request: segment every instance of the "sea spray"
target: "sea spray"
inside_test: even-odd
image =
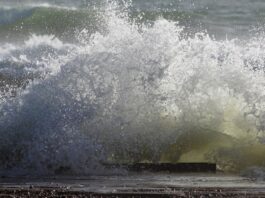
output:
[[[199,161],[216,162],[219,168],[226,171],[237,171],[252,166],[264,166],[264,161],[261,156],[265,153],[264,138],[265,101],[264,60],[265,48],[262,35],[246,40],[215,40],[206,33],[186,34],[182,27],[176,22],[158,18],[151,24],[138,23],[131,19],[127,13],[128,5],[123,8],[117,2],[109,2],[102,13],[104,30],[91,34],[89,27],[76,30],[75,43],[63,41],[53,35],[32,35],[21,44],[4,44],[0,49],[1,66],[0,141],[0,168],[4,171],[48,174],[64,172],[75,174],[104,174],[102,164],[109,162],[129,163],[146,161],[151,162],[189,162]]]

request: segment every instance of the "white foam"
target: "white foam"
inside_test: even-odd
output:
[[[18,61],[31,62],[23,67],[27,70],[32,69],[42,77],[29,85],[27,89],[14,99],[2,102],[0,113],[5,116],[1,117],[0,124],[8,155],[16,151],[13,142],[24,151],[22,160],[18,162],[11,159],[5,163],[15,163],[25,169],[48,170],[53,171],[62,167],[69,167],[75,172],[92,172],[101,161],[121,159],[125,161],[158,160],[166,147],[174,143],[181,133],[200,128],[229,135],[233,138],[247,137],[252,141],[256,141],[263,136],[265,128],[264,123],[265,92],[264,71],[264,58],[265,46],[256,37],[247,41],[230,40],[222,41],[217,41],[202,33],[198,33],[194,36],[185,36],[182,28],[174,22],[159,18],[153,25],[139,25],[128,20],[127,13],[122,13],[115,3],[108,8],[105,14],[107,25],[105,34],[96,33],[92,36],[87,36],[85,29],[77,36],[81,43],[67,44],[52,35],[33,36],[21,46],[17,46],[18,54],[13,49],[6,52],[12,57],[16,57]],[[13,133],[18,133],[20,139],[13,138]],[[245,115],[252,115],[251,119]]]

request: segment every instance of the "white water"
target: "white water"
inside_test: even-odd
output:
[[[80,30],[76,36],[80,42],[75,44],[65,43],[51,35],[33,35],[21,45],[5,44],[0,47],[1,74],[22,79],[32,78],[22,88],[11,82],[6,82],[6,88],[2,89],[0,101],[0,166],[2,170],[51,173],[63,167],[69,167],[73,173],[102,173],[101,162],[113,161],[117,162],[148,161],[214,160],[224,169],[223,160],[247,162],[250,154],[235,156],[230,153],[236,153],[250,145],[258,145],[263,154],[265,107],[264,70],[265,50],[263,34],[248,40],[235,40],[217,41],[202,33],[198,33],[193,36],[186,36],[181,27],[174,22],[159,19],[152,25],[137,24],[128,20],[126,11],[122,11],[113,3],[106,7],[104,15],[107,26],[104,34],[96,33],[89,37],[86,30]],[[199,140],[191,138],[185,143],[196,149],[177,153],[176,159],[164,157],[177,140],[183,134],[198,134],[206,132],[224,135],[237,144],[232,146],[228,143],[221,144],[209,138],[206,147],[196,145]],[[260,165],[264,162],[256,156],[242,167]],[[221,149],[226,149],[223,155],[219,154]],[[199,155],[198,159],[191,157]],[[215,153],[211,158],[206,157]]]

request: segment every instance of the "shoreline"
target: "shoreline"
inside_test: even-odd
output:
[[[260,181],[256,181],[246,178],[238,176],[218,174],[179,174],[157,173],[146,173],[138,174],[133,173],[125,176],[99,176],[77,177],[68,177],[70,176],[51,178],[1,178],[0,183],[0,197],[67,197],[115,197],[265,197],[265,182]]]
[[[0,197],[66,197],[64,198],[73,197],[95,197],[95,198],[99,197],[103,198],[108,197],[141,197],[265,197],[265,192],[260,189],[255,189],[251,188],[247,189],[246,188],[242,189],[238,188],[175,188],[170,190],[166,188],[166,192],[163,192],[163,190],[148,190],[144,189],[134,192],[112,192],[106,193],[94,192],[74,191],[62,189],[38,188],[34,188],[27,189],[23,189],[19,188],[11,189],[5,188],[7,189],[0,188]]]

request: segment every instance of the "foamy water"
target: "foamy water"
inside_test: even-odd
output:
[[[114,2],[109,2],[99,13],[99,18],[103,19],[103,30],[91,33],[89,27],[75,30],[75,43],[62,40],[54,35],[45,35],[33,34],[20,43],[5,43],[0,46],[0,94],[0,167],[3,172],[17,173],[48,174],[64,169],[76,174],[100,174],[104,172],[102,163],[111,162],[195,162],[199,161],[216,162],[219,168],[225,171],[239,171],[252,166],[263,166],[265,150],[264,142],[265,96],[264,66],[265,54],[264,36],[262,33],[247,39],[217,40],[205,33],[198,32],[192,35],[184,31],[185,28],[174,21],[158,18],[151,24],[139,23],[131,19],[128,12],[129,3],[121,6]]]

